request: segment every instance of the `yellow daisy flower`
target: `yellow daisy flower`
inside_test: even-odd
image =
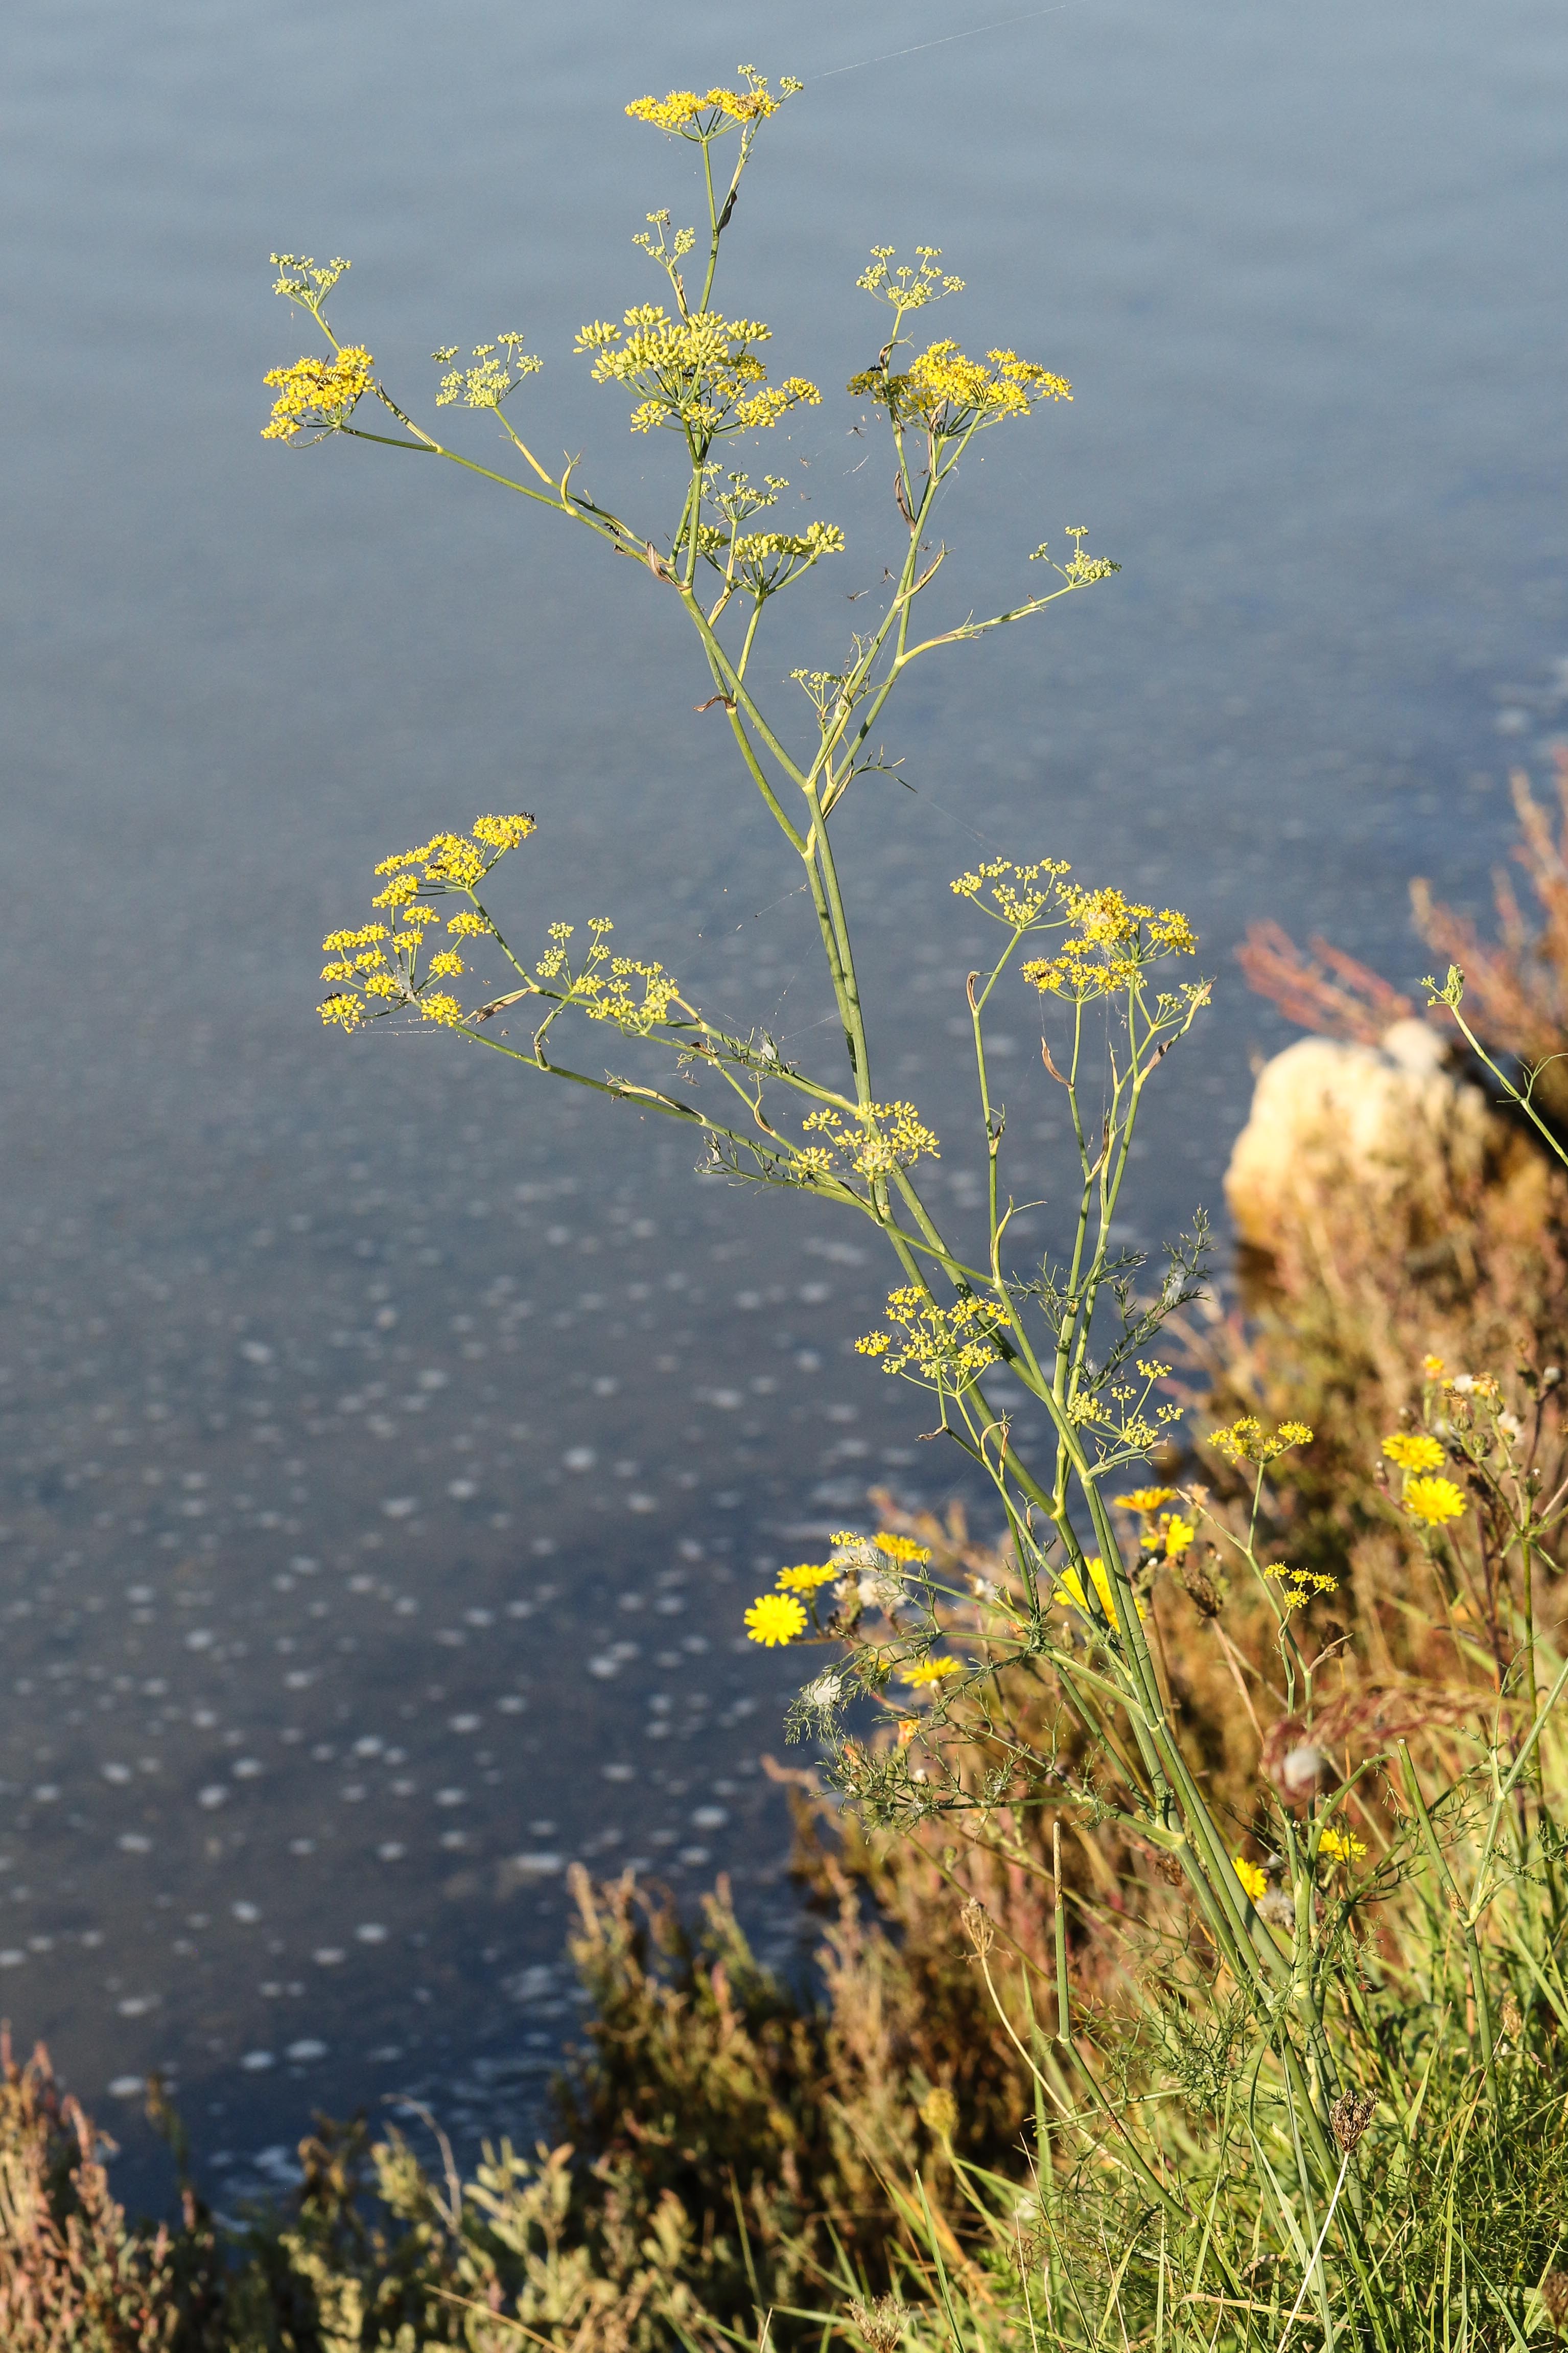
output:
[[[1246,1894],[1254,1904],[1259,1902],[1267,1891],[1268,1883],[1265,1872],[1257,1864],[1245,1857],[1238,1855],[1233,1858],[1234,1868]]]
[[[1400,1432],[1385,1437],[1382,1442],[1382,1451],[1384,1457],[1405,1471],[1412,1472],[1425,1472],[1438,1470],[1445,1459],[1444,1450],[1437,1440],[1424,1433]]]
[[[803,1565],[781,1569],[776,1581],[782,1591],[792,1594],[810,1594],[835,1578],[841,1573],[831,1565]]]
[[[1453,1481],[1442,1477],[1421,1476],[1410,1478],[1405,1484],[1403,1499],[1405,1509],[1416,1519],[1429,1525],[1440,1526],[1462,1515],[1468,1507],[1463,1493]]]
[[[803,1632],[806,1625],[806,1614],[800,1602],[789,1595],[775,1592],[759,1596],[744,1613],[744,1622],[749,1639],[768,1647],[786,1644]]]
[[[961,1672],[961,1662],[950,1657],[928,1657],[901,1671],[901,1678],[905,1683],[914,1688],[933,1687]]]

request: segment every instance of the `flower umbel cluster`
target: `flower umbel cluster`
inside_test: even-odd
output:
[[[1327,1573],[1281,1565],[1268,1567],[1264,1574],[1279,1581],[1281,1600],[1288,1617],[1303,1609],[1317,1596],[1336,1593],[1339,1588],[1337,1580]]]
[[[558,1012],[572,1005],[593,1020],[611,1020],[626,1034],[646,1038],[668,1021],[672,1007],[681,1002],[679,982],[660,964],[612,955],[605,943],[614,924],[601,916],[588,921],[591,946],[582,965],[574,969],[570,961],[569,943],[576,927],[560,922],[548,927],[552,944],[538,961],[534,970],[542,981],[563,984],[556,992]]]
[[[887,1103],[868,1103],[851,1116],[829,1106],[808,1115],[802,1124],[806,1133],[822,1134],[825,1144],[803,1148],[796,1156],[802,1164],[828,1175],[846,1166],[870,1182],[913,1166],[921,1157],[940,1158],[939,1138],[920,1120],[914,1104],[902,1101]]]
[[[1061,896],[1058,879],[1071,871],[1068,862],[1046,858],[1026,866],[1001,859],[988,861],[952,881],[951,891],[1020,934],[1031,928]]]
[[[777,112],[783,101],[803,90],[805,84],[791,77],[783,78],[777,96],[770,92],[767,79],[745,64],[737,69],[747,87],[740,90],[715,87],[702,93],[689,90],[672,90],[662,100],[647,95],[626,105],[626,115],[697,143],[706,143],[734,127],[754,126]]]
[[[1243,1416],[1231,1425],[1210,1433],[1208,1443],[1237,1467],[1245,1462],[1265,1467],[1292,1449],[1310,1443],[1314,1433],[1309,1426],[1293,1420],[1283,1420],[1272,1434],[1267,1433],[1256,1417]]]
[[[523,336],[514,331],[499,334],[492,343],[473,348],[474,366],[454,368],[442,378],[437,396],[437,406],[447,406],[461,401],[469,407],[497,409],[522,379],[542,371],[542,360],[522,351]],[[457,358],[457,346],[442,346],[431,355],[439,364],[446,365]]]
[[[859,289],[889,304],[900,322],[904,314],[964,289],[964,280],[941,270],[942,248],[928,247],[916,248],[917,264],[890,268],[896,250],[892,246],[871,248],[872,260],[855,283]]]
[[[375,874],[388,879],[373,902],[386,920],[329,934],[322,945],[330,959],[321,977],[341,984],[318,1008],[324,1023],[353,1031],[367,1018],[374,1018],[399,1008],[416,1007],[423,1018],[448,1027],[461,1027],[465,1018],[458,999],[433,984],[465,973],[463,958],[455,946],[434,947],[427,934],[441,921],[429,899],[458,892],[472,900],[474,889],[503,854],[535,830],[532,816],[517,814],[477,818],[469,836],[444,833],[408,851],[395,854],[378,864]],[[459,940],[488,935],[493,927],[476,902],[446,923],[447,938]]]
[[[303,356],[291,365],[268,371],[262,382],[278,392],[268,424],[261,429],[262,438],[294,441],[300,434],[319,436],[342,428],[370,384],[373,355],[360,346],[347,346],[330,355]]]
[[[843,553],[846,543],[840,527],[823,522],[812,522],[802,533],[768,529],[746,533],[740,527],[753,515],[776,504],[780,493],[790,487],[786,479],[765,475],[762,487],[754,486],[745,472],[730,472],[724,490],[714,489],[719,469],[705,470],[702,492],[706,507],[724,518],[722,523],[700,522],[697,533],[698,551],[712,568],[723,575],[727,588],[740,588],[760,601],[787,586],[824,555]]]
[[[1080,1003],[1135,987],[1145,966],[1164,955],[1195,953],[1198,939],[1185,915],[1173,909],[1161,910],[1127,901],[1120,891],[1108,888],[1090,892],[1068,884],[1060,892],[1068,923],[1076,929],[1050,957],[1025,964],[1022,976],[1040,991]]]
[[[992,1335],[1007,1320],[1005,1311],[994,1301],[972,1294],[942,1308],[915,1286],[890,1291],[885,1304],[894,1332],[873,1331],[856,1341],[857,1352],[880,1360],[883,1370],[956,1393],[967,1389],[999,1355]]]
[[[770,339],[772,330],[762,322],[701,311],[671,318],[660,305],[634,305],[625,312],[623,325],[592,321],[579,331],[575,351],[594,353],[593,380],[621,384],[637,397],[629,420],[633,433],[665,428],[682,432],[698,461],[721,437],[771,427],[795,406],[820,404],[820,391],[805,378],[794,376],[770,387],[765,366],[752,347]]]
[[[1071,400],[1068,381],[1005,348],[988,351],[985,363],[967,358],[955,340],[947,339],[933,343],[901,374],[891,374],[885,364],[856,375],[847,385],[850,396],[870,397],[885,407],[895,430],[919,423],[935,441],[954,440],[1010,417],[1028,416],[1038,400]]]

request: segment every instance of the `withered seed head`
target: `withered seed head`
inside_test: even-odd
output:
[[[1343,2093],[1331,2107],[1330,2121],[1337,2143],[1347,2155],[1354,2149],[1368,2127],[1375,2105],[1373,2096],[1350,2089]]]
[[[964,1930],[977,1955],[983,1957],[989,1952],[994,1941],[994,1930],[984,1904],[973,1896],[962,1906],[961,1918]]]

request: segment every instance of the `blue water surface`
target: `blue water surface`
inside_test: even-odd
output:
[[[16,0],[7,44],[4,509],[6,1080],[0,1732],[0,2006],[137,2148],[140,2084],[170,2073],[211,2181],[280,2179],[309,2110],[430,2099],[467,2147],[487,2125],[527,2130],[574,2011],[563,1956],[570,1862],[660,1878],[689,1898],[725,1868],[764,1952],[797,1949],[783,1799],[765,1772],[794,1668],[737,1641],[748,1596],[885,1482],[905,1500],[946,1501],[954,1465],[918,1441],[922,1403],[852,1355],[891,1271],[820,1209],[693,1179],[688,1140],[437,1036],[324,1036],[314,1012],[322,931],[363,917],[374,860],[481,809],[529,807],[540,821],[500,894],[521,937],[607,913],[622,944],[833,1074],[837,1049],[792,857],[734,770],[702,668],[668,590],[505,492],[435,462],[342,443],[295,453],[261,441],[264,371],[310,347],[305,322],[271,296],[270,250],[353,257],[332,318],[429,420],[438,347],[521,328],[547,364],[521,404],[543,451],[583,451],[578,481],[658,533],[672,521],[672,459],[570,354],[576,326],[658,294],[631,237],[651,208],[694,215],[693,156],[623,113],[640,92],[729,78],[740,55],[807,83],[758,146],[720,289],[826,396],[744,458],[789,481],[785,512],[842,523],[849,545],[782,617],[759,673],[798,731],[789,669],[836,667],[897,543],[889,456],[842,387],[882,333],[855,280],[872,244],[936,244],[968,283],[941,331],[1026,353],[1071,378],[1075,396],[979,447],[942,510],[942,625],[1029,591],[1028,551],[1081,523],[1122,572],[1037,623],[923,667],[839,827],[889,1094],[915,1096],[944,1137],[936,1195],[962,1230],[978,1197],[962,983],[983,942],[946,882],[977,856],[1047,853],[1194,914],[1218,1002],[1152,1112],[1128,1231],[1150,1241],[1210,1207],[1260,1051],[1286,1034],[1230,962],[1249,918],[1324,931],[1408,987],[1426,966],[1405,913],[1410,874],[1480,910],[1509,838],[1508,768],[1542,765],[1568,697],[1562,417],[1568,25],[1546,3],[1078,0],[1003,22],[917,0],[763,7],[268,0]],[[1026,991],[1000,1029],[1021,1240],[1048,1246],[1068,1174]],[[505,455],[487,421],[444,411],[465,449]]]

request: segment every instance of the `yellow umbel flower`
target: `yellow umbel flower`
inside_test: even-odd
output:
[[[1463,1515],[1468,1507],[1464,1493],[1453,1481],[1442,1477],[1420,1476],[1409,1478],[1405,1485],[1403,1497],[1404,1507],[1418,1521],[1433,1526],[1440,1526]]]
[[[262,382],[278,392],[268,425],[262,429],[262,438],[289,439],[300,432],[325,432],[341,428],[370,383],[373,355],[362,347],[349,346],[331,356],[303,356],[291,366],[271,370]]]
[[[777,112],[784,100],[803,90],[804,84],[792,77],[783,78],[777,97],[770,91],[766,78],[758,74],[752,67],[743,65],[737,69],[749,85],[741,90],[717,87],[701,93],[689,90],[672,90],[662,100],[647,95],[626,105],[626,114],[668,132],[703,144],[738,124],[750,130]]]
[[[418,1000],[419,1010],[426,1019],[446,1026],[453,1027],[461,1026],[464,1019],[463,1010],[458,1000],[447,994],[437,992],[421,996]]]
[[[1338,1582],[1328,1573],[1279,1564],[1267,1568],[1263,1574],[1279,1580],[1283,1603],[1288,1615],[1304,1608],[1318,1595],[1338,1592]]]
[[[767,1647],[785,1645],[804,1632],[807,1622],[805,1611],[798,1600],[784,1593],[773,1592],[761,1596],[745,1610],[743,1621],[750,1640]]]
[[[880,1359],[885,1373],[907,1375],[962,1393],[998,1355],[991,1335],[1006,1320],[1005,1309],[995,1302],[972,1295],[945,1308],[931,1301],[913,1285],[889,1293],[886,1306],[895,1332],[873,1331],[856,1341],[857,1352]]]
[[[623,328],[607,322],[590,322],[578,332],[575,351],[594,353],[593,380],[620,384],[639,396],[629,421],[634,433],[667,427],[683,431],[690,444],[704,451],[721,436],[772,427],[788,411],[801,405],[821,405],[819,389],[802,377],[790,377],[775,387],[766,384],[766,369],[752,346],[771,339],[771,329],[763,322],[702,311],[672,318],[658,305],[634,305],[624,313]]]
[[[968,359],[955,341],[948,339],[935,343],[912,361],[906,374],[890,375],[881,366],[858,374],[847,386],[852,396],[874,398],[887,408],[895,427],[917,421],[938,438],[951,438],[1012,416],[1027,416],[1037,399],[1071,400],[1071,387],[1066,380],[1005,349],[994,350],[986,353],[987,364]]]
[[[1342,1834],[1331,1826],[1322,1831],[1319,1846],[1319,1853],[1334,1862],[1345,1862],[1364,1858],[1368,1849],[1363,1841],[1348,1833]]]
[[[1436,1470],[1445,1461],[1445,1450],[1436,1440],[1424,1433],[1398,1432],[1386,1437],[1382,1442],[1382,1451],[1384,1457],[1405,1471],[1411,1472],[1425,1472]]]
[[[1091,891],[1067,884],[1061,888],[1060,900],[1077,933],[1060,944],[1053,956],[1026,963],[1021,967],[1023,977],[1042,992],[1082,1003],[1134,987],[1145,966],[1167,955],[1195,953],[1198,939],[1187,918],[1178,911],[1131,902],[1112,887]]]
[[[954,894],[968,899],[988,915],[992,913],[1020,934],[1034,924],[1058,893],[1058,878],[1071,871],[1067,861],[1042,859],[1027,866],[1000,859],[987,861],[954,879],[949,886]],[[994,909],[984,904],[983,893],[994,902]]]
[[[1266,1873],[1258,1865],[1245,1857],[1238,1855],[1233,1858],[1233,1866],[1245,1893],[1254,1904],[1259,1902],[1267,1891],[1268,1883]]]
[[[804,1565],[780,1569],[776,1582],[783,1592],[794,1594],[811,1594],[838,1577],[840,1571],[831,1564],[822,1565]]]
[[[1270,1436],[1254,1416],[1242,1416],[1232,1425],[1211,1433],[1208,1442],[1238,1467],[1244,1461],[1265,1466],[1293,1448],[1311,1442],[1313,1432],[1307,1425],[1294,1421],[1283,1421]]]
[[[912,1688],[935,1687],[961,1672],[961,1662],[950,1657],[928,1657],[901,1671],[901,1680]]]
[[[912,1103],[902,1101],[887,1103],[868,1103],[850,1117],[829,1106],[808,1115],[803,1123],[805,1132],[823,1134],[829,1161],[843,1160],[859,1176],[871,1181],[912,1166],[922,1156],[941,1158],[939,1138],[921,1120]]]

